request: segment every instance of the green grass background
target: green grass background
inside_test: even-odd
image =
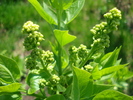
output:
[[[133,71],[133,0],[86,0],[84,7],[80,13],[76,18],[75,20],[71,22],[68,26],[69,31],[70,29],[70,34],[76,35],[77,39],[72,43],[70,44],[74,45],[79,46],[81,43],[87,45],[89,49],[91,42],[92,44],[92,34],[90,33],[90,29],[96,24],[98,24],[103,21],[104,21],[103,14],[107,12],[114,7],[116,7],[122,11],[123,19],[122,17],[121,23],[119,27],[119,30],[114,32],[110,34],[111,44],[110,42],[110,47],[106,49],[106,52],[109,52],[122,45],[122,49],[120,53],[120,58],[122,58],[122,63],[129,63],[129,69]],[[16,59],[20,66],[22,66],[24,61],[19,58],[23,58],[26,54],[22,45],[24,36],[21,32],[22,27],[25,22],[29,20],[33,21],[35,23],[40,25],[40,31],[43,33],[46,40],[42,43],[42,47],[45,49],[50,49],[50,47],[48,43],[49,40],[53,42],[53,36],[50,28],[48,23],[42,19],[32,6],[27,0],[4,0],[0,1],[0,52],[1,54],[5,54],[9,56],[13,56]],[[133,87],[132,82],[133,84],[133,79],[129,80],[129,87],[128,94],[133,95],[133,90],[132,92]],[[68,46],[65,47],[68,49]],[[44,0],[40,0],[38,1],[42,1]]]

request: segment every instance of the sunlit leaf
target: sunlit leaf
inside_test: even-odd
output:
[[[44,2],[44,5],[43,3],[44,9],[43,8],[37,0],[28,0],[34,7],[41,16],[42,17],[49,23],[51,24],[55,24],[56,25],[57,24],[57,20],[54,13],[53,13]]]
[[[119,52],[120,52],[121,47],[117,49],[116,49],[112,52],[108,53],[103,57],[102,58],[100,62],[103,67],[104,68],[112,66],[116,64]]]
[[[106,90],[104,91],[103,91],[96,95],[93,99],[94,100],[133,100],[133,98],[129,96],[114,90]]]
[[[65,17],[66,19],[64,21],[65,24],[67,24],[71,22],[79,13],[83,7],[85,2],[85,0],[77,0],[74,2],[73,3],[66,11],[65,9],[64,16],[67,16]]]
[[[63,46],[73,41],[76,37],[72,35],[68,34],[68,30],[54,30],[54,33],[57,40],[61,46]]]
[[[5,93],[10,93],[18,91],[19,87],[20,89],[21,84],[19,83],[14,83],[4,86],[0,86],[0,94]]]
[[[15,61],[2,55],[0,55],[0,80],[7,83],[16,82],[14,81],[20,77],[20,71]]]
[[[124,64],[124,65],[113,66],[111,67],[105,68],[100,71],[102,77],[104,75],[110,74],[119,70],[126,66],[128,64]]]

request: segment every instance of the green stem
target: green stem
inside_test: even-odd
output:
[[[27,94],[25,95],[32,96],[40,98],[43,98],[44,100],[44,97],[40,95],[36,94]]]
[[[44,98],[45,97],[46,97],[45,93],[43,92],[41,87],[40,86],[40,91]]]
[[[62,28],[61,27],[61,11],[59,10],[57,10],[58,23],[58,29]]]
[[[89,59],[90,59],[94,52],[94,48],[92,48],[87,56],[81,63],[79,66],[79,68],[83,67]]]
[[[63,75],[62,74],[62,62],[61,58],[62,54],[62,49],[59,43],[58,44],[58,48],[59,46],[58,51],[58,64],[59,72],[59,76]]]
[[[59,42],[58,43],[58,63],[57,61],[58,64],[59,76],[62,75],[62,59],[61,61],[62,54],[62,48]],[[60,31],[61,27],[61,22],[62,10],[60,9],[57,10],[58,24],[58,28]]]
[[[43,60],[40,58],[40,61],[42,65],[44,70],[47,74],[51,76],[51,75],[48,70],[47,70],[45,65],[44,64]]]

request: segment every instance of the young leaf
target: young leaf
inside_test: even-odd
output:
[[[72,35],[68,34],[68,30],[54,30],[54,33],[57,40],[61,46],[63,46],[73,41],[76,37]]]
[[[113,64],[116,64],[119,52],[120,52],[121,47],[117,49],[116,49],[112,52],[108,53],[103,57],[102,58],[100,62],[104,69],[105,68],[115,65]]]
[[[111,67],[105,68],[100,71],[102,77],[104,75],[110,74],[117,71],[121,69],[128,64],[123,64],[125,65],[120,65]]]
[[[53,95],[49,97],[45,100],[66,100],[63,95]]]
[[[44,10],[38,1],[36,0],[28,0],[34,7],[41,16],[42,17],[48,22],[48,23],[57,25],[57,20],[54,13],[50,10],[46,4],[44,2]]]
[[[67,24],[71,22],[79,13],[83,7],[85,2],[85,0],[76,0],[76,1],[72,3],[72,4],[69,8],[64,11],[64,16],[67,16],[65,17],[66,19],[64,21],[65,24]]]
[[[4,93],[10,93],[18,91],[19,87],[20,89],[21,84],[19,83],[14,83],[4,86],[0,86],[0,95]]]
[[[133,98],[129,96],[114,90],[106,90],[104,91],[103,91],[96,95],[93,99],[94,100],[133,100]]]
[[[65,86],[64,88],[61,84],[57,84],[57,90],[60,92],[65,92],[66,91]]]
[[[99,70],[98,66],[99,65],[95,66],[92,72],[92,76],[94,80],[99,79],[101,78],[101,74]]]
[[[0,67],[1,71],[0,69],[0,80],[2,80],[6,82],[12,82],[16,80],[14,79],[18,79],[20,76],[20,71],[15,61],[2,55],[0,55],[0,65],[1,63]]]
[[[90,90],[86,91],[86,87],[88,86],[88,83],[91,88],[92,86],[92,81],[91,83],[90,78],[91,74],[88,72],[84,70],[82,70],[76,67],[73,67],[73,75],[74,73],[73,77],[73,81],[72,92],[72,96],[73,100],[80,100],[80,97],[83,97],[84,93],[89,92],[89,91]]]
[[[63,9],[64,10],[68,9],[71,5],[73,1],[74,0],[50,0],[51,5],[55,8],[57,9],[61,9],[62,10]]]

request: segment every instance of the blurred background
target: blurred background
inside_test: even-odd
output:
[[[90,33],[90,29],[96,24],[98,24],[103,21],[104,21],[103,14],[104,14],[114,7],[116,7],[122,11],[123,19],[122,17],[121,23],[119,27],[119,30],[115,31],[111,34],[110,33],[111,44],[110,42],[110,47],[106,49],[106,53],[112,51],[117,47],[121,46],[122,44],[122,48],[120,53],[119,58],[122,58],[122,63],[129,63],[129,66],[128,66],[131,71],[133,71],[133,0],[86,0],[84,7],[80,13],[75,20],[71,22],[68,26],[69,31],[70,29],[70,34],[76,35],[77,39],[72,43],[70,44],[78,46],[81,44],[84,44],[88,46],[89,49],[92,42],[92,34]],[[24,55],[26,55],[26,53],[24,50],[23,45],[23,41],[24,37],[22,33],[21,32],[22,27],[25,22],[29,20],[33,21],[35,23],[40,25],[40,31],[43,33],[46,40],[42,44],[42,48],[46,49],[50,49],[50,47],[48,43],[49,40],[53,41],[53,36],[50,28],[48,23],[41,18],[40,16],[30,3],[26,0],[0,0],[0,54],[3,54],[14,58],[17,62],[22,70],[25,70],[23,69],[24,63]],[[128,88],[127,94],[132,95],[133,95],[133,78],[127,81],[129,85]],[[40,0],[38,1],[42,1],[44,0]]]

